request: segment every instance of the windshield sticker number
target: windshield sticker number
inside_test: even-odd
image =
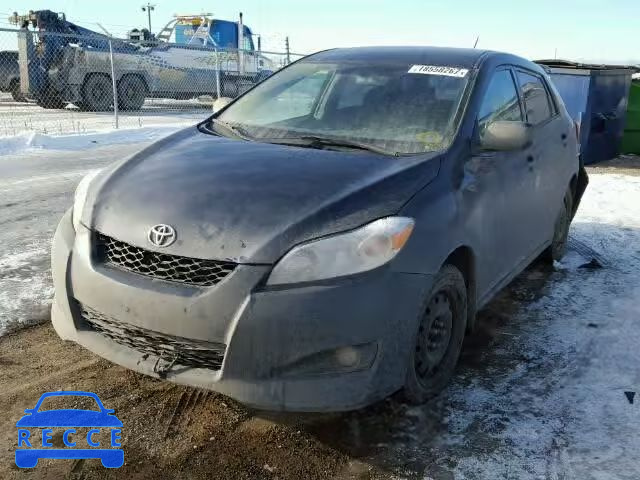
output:
[[[425,65],[412,65],[407,73],[425,74],[430,75],[437,75],[454,77],[461,78],[465,77],[468,72],[468,69],[461,68],[455,67],[441,66]]]

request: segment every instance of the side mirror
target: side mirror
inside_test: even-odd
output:
[[[531,136],[529,128],[526,123],[515,121],[496,121],[488,124],[480,134],[480,145],[483,150],[500,151],[508,151],[521,150],[530,144],[531,140]]]
[[[229,97],[218,97],[213,103],[213,111],[216,112],[222,109],[227,106],[227,105],[233,101],[233,99]]]

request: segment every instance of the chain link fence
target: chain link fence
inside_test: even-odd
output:
[[[273,52],[215,48],[164,42],[126,40],[102,36],[84,36],[0,28],[0,136],[11,136],[30,131],[48,134],[68,134],[92,132],[97,130],[165,125],[191,125],[211,114],[215,100],[222,97],[236,97],[276,71],[303,56],[286,52]]]

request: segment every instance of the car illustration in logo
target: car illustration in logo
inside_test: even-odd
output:
[[[104,467],[111,468],[117,468],[122,466],[124,462],[124,453],[120,444],[122,422],[113,414],[115,410],[106,408],[95,393],[80,391],[57,391],[44,393],[40,398],[33,409],[25,409],[26,414],[15,424],[18,428],[18,447],[15,452],[15,464],[21,468],[31,468],[36,466],[39,459],[43,458],[56,459],[100,459]],[[68,409],[40,410],[43,401],[48,398],[61,396],[78,397],[90,397],[95,401],[100,410]],[[54,428],[65,428],[62,437],[66,448],[53,448],[51,441]],[[101,429],[110,429],[110,448],[97,448],[101,445],[94,437],[101,433]],[[90,428],[85,437],[88,448],[75,448],[84,439],[74,428]],[[35,433],[36,429],[42,429],[41,446],[30,436]]]

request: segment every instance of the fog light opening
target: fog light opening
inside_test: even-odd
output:
[[[370,343],[338,347],[334,349],[326,350],[304,357],[291,364],[287,365],[278,372],[287,376],[315,375],[345,373],[349,373],[371,368],[377,355],[378,349],[378,345],[376,341]]]
[[[343,367],[354,367],[358,365],[361,361],[361,357],[360,352],[356,349],[352,347],[344,347],[338,348],[335,352],[335,357],[338,364]]]

